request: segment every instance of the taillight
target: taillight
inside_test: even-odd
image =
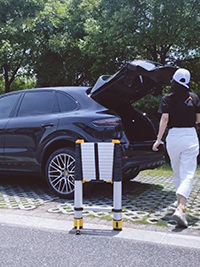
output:
[[[117,118],[110,118],[108,119],[100,119],[92,121],[92,123],[96,126],[117,126],[121,124],[121,119]]]

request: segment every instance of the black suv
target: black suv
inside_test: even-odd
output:
[[[129,179],[133,178],[142,170],[159,166],[163,163],[163,149],[156,153],[152,151],[152,145],[156,138],[157,130],[153,122],[143,113],[133,108],[132,103],[154,90],[159,90],[164,85],[168,85],[176,68],[168,66],[161,66],[154,62],[140,60],[126,63],[122,69],[112,76],[101,76],[93,87],[57,87],[30,89],[5,94],[0,97],[0,171],[26,173],[28,178],[30,173],[45,176],[49,186],[59,197],[68,198],[73,197],[74,185],[75,155],[75,143],[77,139],[83,139],[87,142],[109,142],[113,139],[119,139],[121,143],[122,155],[123,177]]]

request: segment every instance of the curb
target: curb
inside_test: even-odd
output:
[[[176,233],[166,233],[162,232],[145,230],[128,228],[126,227],[121,231],[115,231],[110,227],[106,225],[89,223],[84,223],[84,227],[81,231],[82,234],[87,235],[101,236],[113,238],[121,238],[135,241],[148,242],[165,245],[169,245],[181,247],[186,247],[191,248],[200,249],[200,237],[196,236],[185,235],[181,235]],[[53,231],[65,232],[67,234],[75,234],[75,231],[73,227],[73,221],[63,220],[33,216],[20,215],[12,214],[6,214],[0,213],[0,224],[7,224],[11,226],[29,227],[42,230]]]

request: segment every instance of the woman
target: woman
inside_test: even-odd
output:
[[[189,92],[189,88],[188,84],[190,80],[190,73],[188,70],[179,68],[174,74],[171,86],[171,92],[162,98],[158,112],[162,114],[157,139],[152,148],[154,151],[158,151],[158,147],[162,142],[162,138],[167,126],[169,130],[166,140],[166,147],[170,159],[177,198],[178,198],[178,206],[172,217],[173,219],[177,221],[178,225],[187,227],[188,223],[186,219],[185,210],[186,204],[191,192],[193,179],[197,165],[197,157],[199,153],[199,142],[195,127],[196,123],[200,123],[200,102],[197,96],[193,93]]]

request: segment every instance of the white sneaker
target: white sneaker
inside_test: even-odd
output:
[[[188,223],[186,219],[186,214],[178,207],[172,216],[172,220],[173,219],[178,222],[176,223],[180,226],[188,227]]]

